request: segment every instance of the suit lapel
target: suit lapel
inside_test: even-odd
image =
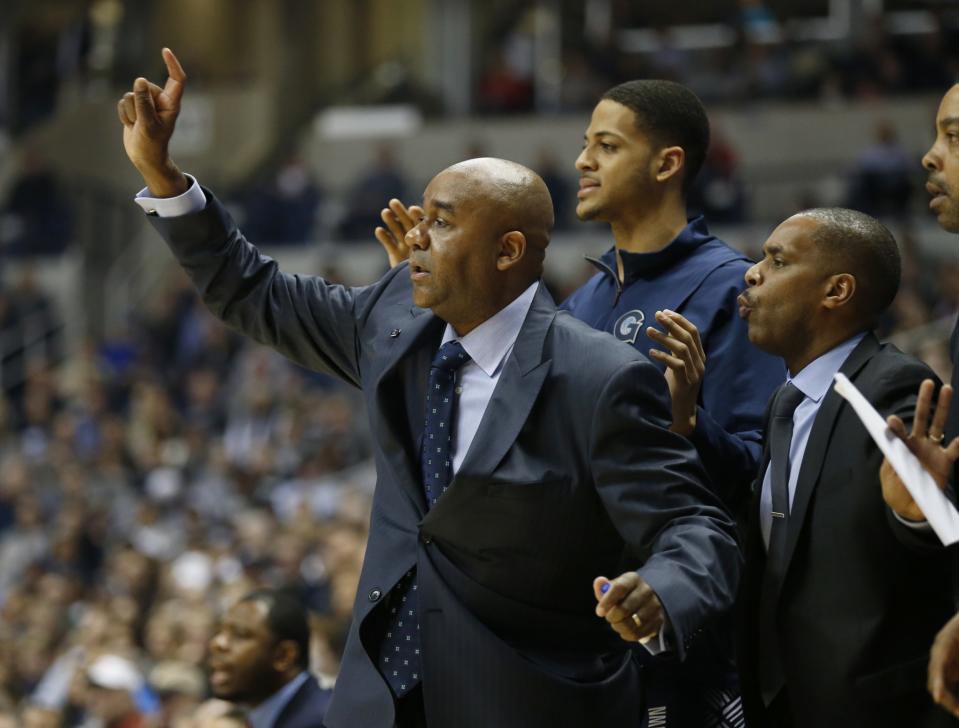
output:
[[[504,364],[502,373],[473,440],[457,475],[487,476],[493,472],[517,438],[539,393],[548,372],[551,360],[543,360],[544,341],[556,313],[555,303],[541,283],[511,353]],[[456,476],[450,488],[455,487]]]
[[[426,512],[425,499],[417,465],[419,461],[418,436],[421,432],[426,383],[430,364],[446,324],[429,311],[413,307],[397,318],[398,327],[385,335],[387,341],[379,341],[374,365],[380,372],[373,384],[376,415],[370,419],[373,433],[401,488],[411,500],[421,515]]]
[[[805,448],[788,521],[788,530],[783,564],[780,574],[786,573],[800,535],[814,491],[819,482],[819,478],[834,429],[844,401],[840,395],[830,386],[825,395],[818,411]],[[852,379],[879,349],[878,339],[870,331],[860,342],[842,365],[839,371]]]

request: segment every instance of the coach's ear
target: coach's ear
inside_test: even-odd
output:
[[[823,299],[823,306],[830,309],[836,309],[847,305],[854,300],[857,287],[856,279],[854,275],[847,273],[841,273],[830,276],[826,281],[826,290]]]
[[[499,253],[497,259],[497,270],[504,271],[510,269],[520,261],[524,256],[526,251],[527,243],[524,233],[515,230],[506,233],[499,239]]]

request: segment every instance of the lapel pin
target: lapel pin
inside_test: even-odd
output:
[[[401,329],[395,328],[390,332],[389,336],[392,338],[395,338],[399,336],[401,332]]]

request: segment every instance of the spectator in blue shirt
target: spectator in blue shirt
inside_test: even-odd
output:
[[[309,673],[309,630],[306,611],[296,599],[284,591],[261,589],[249,594],[228,610],[219,629],[210,642],[210,684],[215,697],[246,706],[248,710],[248,720],[252,728],[310,728],[321,726],[332,691],[320,687],[315,677]]]

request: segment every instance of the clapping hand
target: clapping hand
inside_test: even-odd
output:
[[[667,365],[666,377],[671,397],[673,418],[671,429],[685,436],[691,435],[696,425],[697,402],[705,370],[706,357],[697,327],[681,314],[668,310],[656,311],[656,321],[664,328],[663,332],[650,326],[646,331],[649,338],[663,346],[666,351],[651,349],[648,354],[653,359]]]

